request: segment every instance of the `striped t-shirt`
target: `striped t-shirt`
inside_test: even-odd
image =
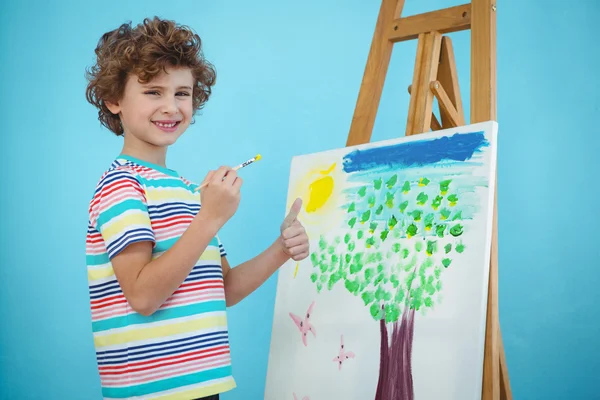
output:
[[[107,399],[139,399],[190,400],[233,389],[236,385],[232,376],[221,258],[226,253],[218,237],[214,238],[196,263],[188,277],[154,314],[146,316],[136,313],[127,302],[111,266],[111,259],[131,243],[150,240],[153,244],[153,259],[168,250],[185,231],[200,208],[200,195],[192,191],[198,186],[179,176],[175,171],[121,154],[101,177],[90,204],[86,247],[92,328],[103,397]]]

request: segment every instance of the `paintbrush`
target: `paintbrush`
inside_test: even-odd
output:
[[[233,168],[234,172],[249,165],[255,162],[260,160],[262,157],[259,153],[256,156],[244,162]],[[195,191],[197,191],[208,185],[207,181],[196,188]]]

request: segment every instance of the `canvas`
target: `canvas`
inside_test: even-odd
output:
[[[293,157],[288,192],[288,204],[298,197],[304,200],[299,218],[307,230],[311,247],[311,256],[299,263],[291,260],[279,270],[265,393],[266,400],[420,400],[424,399],[467,400],[481,398],[488,281],[496,166],[497,123],[492,121],[483,123]]]

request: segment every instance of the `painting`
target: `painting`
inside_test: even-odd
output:
[[[490,121],[460,127],[298,156],[292,159],[287,198],[290,205],[298,196],[304,201],[299,217],[308,232],[311,248],[310,256],[301,262],[289,261],[278,271],[277,286],[265,394],[266,400],[366,400],[477,399],[481,397],[488,283],[496,168],[497,123]]]

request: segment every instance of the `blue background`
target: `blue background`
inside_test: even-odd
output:
[[[293,155],[341,147],[345,144],[379,8],[380,2],[359,0],[249,1],[37,1],[3,0],[0,16],[0,109],[2,116],[0,238],[0,399],[94,400],[101,399],[90,330],[84,251],[88,202],[98,178],[121,148],[121,141],[98,124],[95,111],[84,99],[84,69],[93,62],[93,50],[101,34],[123,22],[157,14],[192,26],[204,39],[206,56],[216,65],[218,76],[214,94],[195,124],[168,155],[168,166],[193,179],[202,180],[207,170],[222,164],[236,164],[259,152],[265,160],[243,171],[245,183],[241,208],[221,234],[233,265],[253,256],[273,241],[284,213],[290,160]],[[600,47],[596,39],[600,3],[595,0],[501,1],[498,6],[498,54],[500,318],[514,399],[599,399],[600,342],[598,214],[599,128]],[[222,396],[223,400],[261,399],[264,390],[276,280],[275,276],[250,297],[230,310],[231,338],[238,389]],[[403,136],[417,42],[413,41],[395,46],[372,140]],[[469,118],[469,32],[452,34],[463,98]],[[455,1],[406,1],[404,16],[460,4]]]

